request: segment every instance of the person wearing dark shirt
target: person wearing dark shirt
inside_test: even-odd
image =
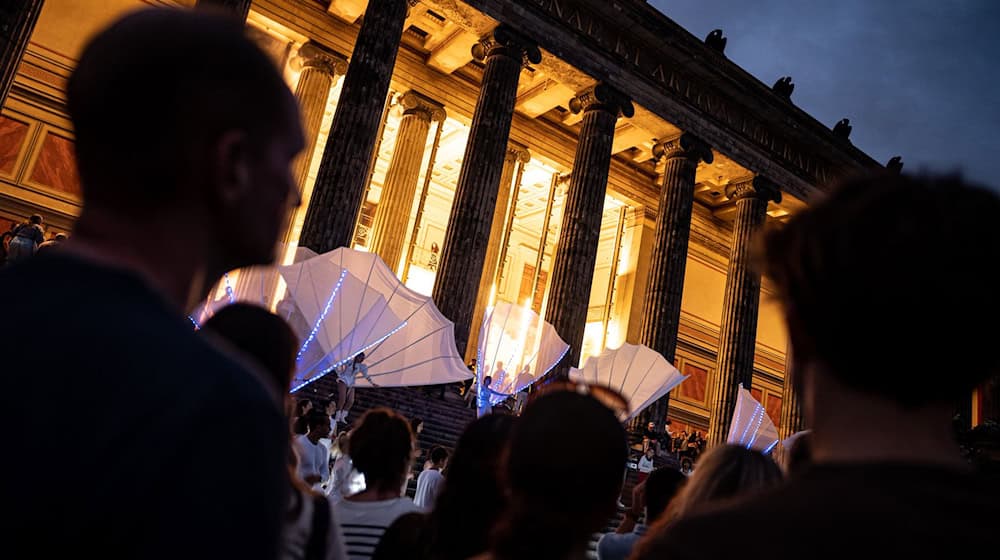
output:
[[[289,168],[303,141],[294,98],[268,57],[245,37],[242,24],[229,18],[182,10],[152,9],[130,13],[95,36],[84,49],[66,88],[84,204],[72,235],[59,250],[0,271],[0,293],[19,294],[6,300],[0,330],[4,372],[0,403],[6,461],[0,474],[0,501],[9,512],[0,533],[8,557],[183,558],[273,559],[277,556],[281,522],[289,498],[286,470],[288,438],[278,399],[252,362],[195,331],[185,315],[227,269],[271,262],[289,207],[299,201]],[[55,325],[61,331],[58,340],[38,335]],[[35,405],[38,395],[45,395],[46,408]]]
[[[1000,492],[995,483],[962,459],[950,425],[957,395],[965,395],[1000,367],[994,319],[1000,315],[1000,292],[996,288],[995,266],[1000,259],[1000,199],[993,192],[952,177],[875,175],[849,179],[822,201],[794,216],[784,228],[770,232],[765,240],[764,273],[772,279],[791,336],[793,382],[800,393],[806,425],[811,428],[811,463],[778,488],[743,501],[681,518],[649,543],[650,558],[688,559],[755,558],[960,558],[996,551],[995,536],[1000,523]],[[948,370],[927,365],[929,348],[949,349]]]

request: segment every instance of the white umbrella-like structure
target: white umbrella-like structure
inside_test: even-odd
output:
[[[488,374],[492,379],[491,390],[509,394],[518,392],[532,384],[551,370],[569,350],[569,346],[559,336],[552,325],[546,322],[528,306],[520,306],[502,301],[487,311],[481,328],[477,353],[479,383]],[[495,395],[493,405],[505,398]]]
[[[232,271],[224,275],[209,293],[205,301],[188,316],[197,329],[222,307],[238,302],[252,304],[271,309],[275,293],[284,291],[284,281],[277,266],[253,266]],[[304,247],[298,247],[294,257],[296,263],[315,257],[316,253]]]
[[[464,381],[471,376],[456,349],[452,324],[439,312],[430,299],[405,287],[379,257],[373,254],[342,248],[283,267],[259,267],[238,272],[245,275],[237,288],[216,289],[217,298],[204,305],[203,319],[220,307],[234,301],[246,301],[267,306],[274,296],[257,299],[258,286],[277,286],[279,300],[274,305],[275,312],[287,320],[301,341],[292,388],[293,392],[315,381],[364,352],[369,374],[379,386],[400,386],[423,385]],[[358,386],[370,385],[366,379],[358,379]],[[276,282],[275,274],[280,275],[281,282]]]
[[[629,402],[629,414],[626,420],[631,418],[684,381],[688,377],[682,374],[659,353],[643,345],[626,344],[616,349],[605,349],[599,356],[590,356],[581,369],[571,368],[569,374],[572,380],[585,383],[604,385],[621,393]]]
[[[456,349],[453,323],[443,316],[430,298],[407,288],[376,254],[341,248],[289,267],[283,267],[281,273],[288,287],[287,299],[291,308],[298,310],[309,329],[303,340],[293,392],[318,379],[363,351],[370,375],[379,386],[414,386],[465,381],[472,376]],[[366,379],[358,379],[359,386],[370,385]]]
[[[779,435],[772,421],[768,416],[764,407],[741,385],[738,391],[737,400],[727,440],[729,444],[738,445],[765,453],[772,451],[779,441]]]

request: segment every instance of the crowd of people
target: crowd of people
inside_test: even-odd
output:
[[[184,315],[227,270],[271,262],[289,210],[301,202],[290,168],[304,143],[295,100],[275,67],[231,19],[182,10],[152,9],[128,14],[89,41],[68,83],[68,109],[73,122],[84,205],[71,237],[55,251],[16,263],[0,272],[6,318],[0,325],[7,385],[0,395],[0,423],[8,427],[0,498],[10,513],[0,535],[10,557],[519,560],[583,558],[591,540],[617,511],[629,454],[626,399],[607,388],[556,382],[535,393],[519,416],[486,414],[466,427],[453,452],[430,450],[417,479],[417,503],[403,493],[416,452],[414,423],[386,407],[367,410],[349,429],[339,426],[350,395],[337,393],[329,403],[292,402],[287,393],[299,344],[288,325],[265,309],[240,304],[220,311],[196,333]],[[999,370],[1000,355],[993,351],[1000,300],[993,268],[1000,258],[1000,197],[955,177],[869,174],[852,178],[763,238],[760,262],[782,308],[793,350],[792,374],[810,433],[785,474],[768,455],[724,444],[706,450],[689,477],[670,469],[649,469],[617,531],[600,539],[601,558],[671,559],[902,557],[935,558],[977,555],[1000,524],[1000,489],[962,460],[950,429],[954,400]],[[928,349],[949,349],[949,369],[928,367]],[[58,342],[39,335],[55,324],[61,329]],[[157,133],[135,142],[137,125]]]

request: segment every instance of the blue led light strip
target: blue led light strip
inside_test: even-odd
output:
[[[775,440],[772,444],[767,447],[762,453],[766,455],[770,453],[779,442],[779,440]]]
[[[235,303],[235,297],[233,289],[230,283],[229,277],[228,273],[224,274],[225,290],[229,300],[230,305],[231,304]]]
[[[406,321],[382,337],[358,351],[353,353],[344,359],[338,362],[297,386],[291,389],[289,393],[294,393],[324,376],[344,364],[353,359],[357,355],[365,352],[371,348],[379,344],[406,326]]]
[[[332,305],[347,274],[347,270],[343,269],[339,279],[327,301],[320,315],[297,354],[296,360],[297,364],[301,359],[304,353],[315,338],[318,331],[321,325],[325,319]]]
[[[759,434],[760,427],[765,416],[763,406],[759,405],[755,409],[753,417],[752,415],[751,423],[755,417],[756,419],[756,425],[754,428],[753,434],[746,446],[749,450],[757,438]]]
[[[195,330],[200,330],[201,326],[199,324],[193,317],[189,315],[188,317],[189,321],[194,325]]]

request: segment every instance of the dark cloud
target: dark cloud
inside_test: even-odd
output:
[[[783,75],[791,75],[796,85],[792,101],[829,127],[843,117],[851,118],[853,142],[883,164],[893,155],[902,155],[907,170],[960,170],[969,177],[1000,189],[1000,181],[991,169],[999,157],[997,137],[1000,125],[1000,1],[983,0],[650,0],[651,4],[701,39],[714,28],[722,28],[728,38],[726,55],[768,85]]]

